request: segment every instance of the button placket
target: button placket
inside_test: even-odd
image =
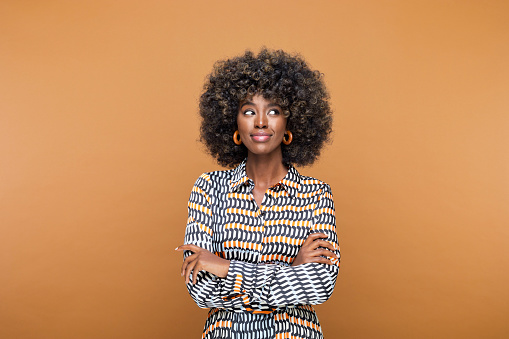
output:
[[[267,226],[265,223],[267,219],[267,214],[270,210],[271,209],[274,202],[274,198],[272,194],[272,190],[270,187],[265,194],[261,205],[260,222],[264,225],[263,230],[263,236],[262,247],[260,252],[260,256],[259,261],[262,256],[263,256],[263,252],[264,248],[267,243],[268,235],[269,232],[270,234],[270,226]]]

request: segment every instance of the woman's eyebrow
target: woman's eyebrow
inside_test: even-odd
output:
[[[249,101],[245,101],[247,102],[242,103],[240,107],[240,110],[243,106],[248,105],[253,105],[255,104]]]

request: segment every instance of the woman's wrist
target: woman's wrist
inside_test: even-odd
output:
[[[219,274],[216,275],[221,278],[226,278],[226,277],[228,274],[230,263],[230,261],[222,258],[219,259],[221,259],[221,263],[219,267],[218,268]]]

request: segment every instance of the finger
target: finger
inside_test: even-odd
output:
[[[314,251],[313,256],[317,257],[320,256],[331,257],[337,259],[338,257],[336,254],[326,249],[318,249]]]
[[[197,259],[198,254],[193,254],[189,256],[184,260],[182,265],[181,276],[185,275],[184,274],[185,269],[189,263]]]
[[[189,277],[192,271],[194,271],[196,267],[198,261],[197,260],[192,262],[187,266],[185,273],[185,281],[187,285],[189,282]]]
[[[201,265],[199,268],[199,265],[196,265],[193,269],[193,284],[196,284],[197,280],[197,276],[198,274],[201,270]]]
[[[202,249],[201,247],[191,244],[186,244],[184,245],[179,246],[174,250],[178,251],[182,251],[187,250],[194,252],[196,252]]]
[[[181,273],[181,277],[182,275],[185,279],[187,284],[188,278],[188,273],[187,275],[188,269],[193,262],[191,261],[187,261],[185,262],[184,262]]]
[[[303,246],[312,242],[316,240],[316,239],[323,238],[327,238],[327,235],[317,232],[319,233],[313,233],[308,236],[303,245]]]
[[[320,263],[325,264],[332,265],[332,263],[329,259],[322,257],[315,257],[309,262]]]
[[[324,247],[334,249],[328,241],[319,239],[316,239],[307,245],[308,249],[309,249],[313,250],[318,248],[319,247]]]
[[[198,279],[198,273],[203,269],[202,265],[198,262],[197,261],[196,266],[193,267],[193,285],[196,284],[196,279]]]
[[[302,259],[302,264],[311,263],[320,263],[332,265],[332,263],[329,259],[319,255],[315,256],[309,255]]]
[[[333,245],[329,242],[324,240],[317,240],[315,241],[314,241],[311,248],[316,249],[319,247],[327,248],[328,249],[332,251],[336,250],[335,249]]]

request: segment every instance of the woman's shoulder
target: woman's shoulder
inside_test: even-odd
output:
[[[194,185],[201,188],[207,188],[207,189],[220,187],[221,186],[228,185],[230,181],[233,174],[233,169],[229,169],[227,170],[220,170],[208,172],[204,172],[199,176]]]
[[[316,202],[318,207],[331,204],[333,205],[333,197],[330,185],[322,180],[313,177],[307,176],[301,176],[301,183],[299,189],[299,193],[295,196],[299,197],[299,196],[307,199],[311,199]]]
[[[329,191],[331,190],[330,185],[323,181],[314,177],[303,175],[299,175],[300,177],[300,190],[304,192],[310,192]]]

